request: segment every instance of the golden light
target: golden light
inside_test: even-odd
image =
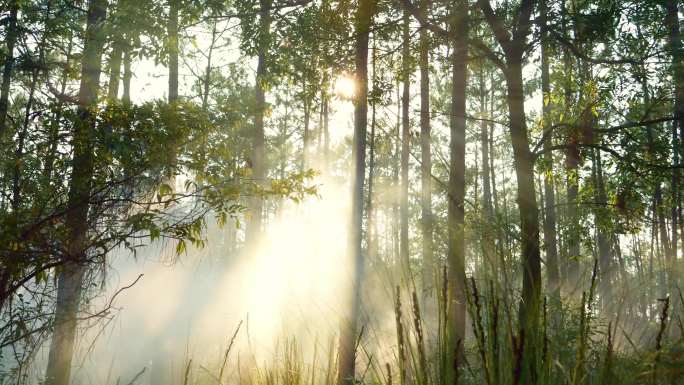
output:
[[[334,85],[335,94],[342,99],[346,99],[348,100],[353,98],[355,94],[356,88],[356,84],[353,75],[342,73],[336,79]]]

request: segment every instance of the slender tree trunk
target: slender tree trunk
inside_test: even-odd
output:
[[[46,30],[41,34],[41,38],[37,45],[38,57],[38,65],[34,65],[31,71],[31,79],[29,87],[29,95],[24,110],[24,117],[22,127],[18,136],[17,147],[15,151],[13,182],[13,188],[12,203],[16,215],[21,205],[21,182],[24,162],[23,157],[26,138],[31,120],[31,113],[34,105],[35,97],[35,93],[38,86],[38,82],[41,68],[44,63],[44,50],[47,37]],[[46,8],[43,20],[44,25],[48,22],[52,7],[52,1],[47,1]],[[5,286],[0,286],[3,290]]]
[[[304,80],[303,87],[303,96],[304,128],[303,136],[302,169],[304,170],[309,167],[309,162],[308,158],[310,142],[310,124],[311,106],[311,102],[310,98],[308,94],[306,80]]]
[[[597,206],[595,219],[596,223],[598,255],[600,278],[599,291],[604,308],[612,302],[612,284],[611,280],[613,273],[613,256],[612,249],[610,245],[611,239],[610,231],[604,223],[609,216],[607,208],[608,202],[604,179],[602,158],[600,150],[595,150],[594,160],[595,176],[596,200]]]
[[[257,185],[261,185],[265,183],[266,173],[264,116],[266,108],[265,95],[265,85],[267,70],[267,53],[269,45],[270,27],[272,17],[270,11],[272,0],[260,0],[259,23],[259,47],[255,89],[256,101],[254,121],[254,132],[253,136],[251,164],[252,170],[252,177]],[[249,209],[250,217],[247,225],[245,241],[248,247],[252,247],[258,239],[261,232],[263,209],[263,197],[255,196],[250,199]]]
[[[393,194],[391,203],[392,207],[391,235],[390,239],[392,247],[392,251],[391,255],[397,272],[397,276],[401,277],[401,270],[403,266],[401,262],[400,253],[400,200],[401,190],[400,179],[401,155],[402,139],[401,134],[402,112],[400,79],[397,79],[396,84],[397,111],[395,129],[393,134],[394,152],[392,159],[392,186]]]
[[[7,22],[7,31],[5,44],[6,46],[6,56],[3,68],[2,83],[0,90],[0,139],[5,135],[6,127],[6,119],[9,105],[9,97],[12,73],[14,65],[14,49],[19,33],[17,23],[20,0],[10,0],[10,10]]]
[[[567,202],[565,210],[566,228],[565,240],[567,249],[567,257],[563,262],[565,266],[566,276],[563,276],[565,291],[572,292],[578,287],[580,276],[580,266],[579,262],[580,252],[580,219],[578,202],[579,188],[579,167],[582,160],[577,144],[579,139],[576,130],[571,130],[568,134],[565,162],[566,178],[566,196]],[[564,47],[563,52],[563,64],[565,77],[564,82],[564,107],[566,115],[569,116],[573,97],[570,80],[573,69],[569,50]],[[567,36],[567,13],[565,1],[561,1],[561,18],[563,33]]]
[[[681,173],[679,169],[673,166],[673,169],[671,179],[671,231],[671,255],[673,256],[675,266],[673,266],[674,270],[678,271],[678,253],[679,231],[679,220],[681,216],[681,194],[679,189],[680,187]],[[680,158],[680,148],[681,144],[677,132],[677,122],[672,122],[672,134],[673,162],[672,160],[673,165],[679,164]],[[675,305],[678,309],[679,305]]]
[[[373,199],[373,194],[375,171],[375,147],[376,125],[376,99],[372,98],[369,102],[371,106],[371,127],[369,149],[369,163],[368,186],[367,217],[367,238],[366,242],[368,251],[368,259],[373,262],[377,256],[377,229],[375,217],[376,209]],[[375,38],[373,39],[372,60],[372,83],[371,90],[375,88],[377,84],[376,54]],[[373,94],[372,90],[371,95]]]
[[[408,11],[404,9],[403,22],[403,39],[402,62],[402,94],[401,103],[402,113],[401,158],[400,217],[400,259],[406,274],[410,275],[409,254],[409,238],[408,230],[409,226],[408,209],[408,193],[410,130],[410,118],[409,114],[410,98],[410,63],[411,59],[410,50],[410,36],[409,25],[410,17]]]
[[[668,280],[667,283],[663,282],[663,294],[674,290],[674,272],[673,270],[675,257],[672,253],[669,236],[667,230],[667,219],[665,205],[663,201],[662,184],[660,177],[656,176],[655,185],[653,195],[653,217],[657,224],[658,237],[662,248],[661,259],[664,255],[664,271],[667,275]],[[650,92],[648,81],[648,74],[645,67],[640,68],[640,75],[642,83],[642,89],[644,97],[644,105],[651,105]],[[657,149],[652,128],[650,125],[646,127],[646,132],[648,148],[648,153],[653,162],[657,156]]]
[[[211,87],[212,62],[213,54],[217,40],[217,22],[215,19],[212,26],[212,36],[207,55],[207,62],[203,76],[199,79],[202,84],[202,92],[201,96],[202,100],[202,109],[208,111],[209,106],[208,106]],[[206,151],[208,139],[206,133],[201,140],[202,142],[200,152],[201,173],[206,172],[207,158],[207,153]],[[227,241],[230,242],[228,247],[229,251],[234,245],[231,235],[235,230],[234,226],[229,225],[227,230],[229,234]]]
[[[17,146],[15,150],[15,154],[13,178],[13,185],[12,206],[15,214],[20,207],[21,203],[21,184],[24,149],[26,137],[28,133],[31,119],[31,113],[35,97],[35,92],[37,87],[39,71],[37,66],[32,69],[31,82],[29,88],[29,93],[27,102],[25,107],[23,123],[18,135]],[[42,53],[39,62],[42,62]],[[42,51],[42,43],[40,48]]]
[[[421,28],[420,33],[419,63],[420,69],[420,116],[421,160],[421,227],[423,240],[422,247],[423,260],[422,273],[423,292],[425,298],[434,288],[434,279],[435,271],[433,249],[433,228],[432,205],[432,174],[431,141],[430,102],[429,61],[429,39],[428,32],[425,28]],[[423,0],[423,10],[425,11],[430,0]]]
[[[369,0],[360,0],[355,18],[356,30],[355,53],[356,81],[358,92],[355,98],[354,121],[354,131],[352,153],[353,165],[352,188],[352,208],[349,238],[349,248],[352,261],[351,293],[347,316],[343,318],[341,326],[338,359],[339,364],[337,385],[353,385],[355,381],[355,369],[357,326],[360,307],[364,264],[362,246],[362,229],[366,142],[368,82],[368,59],[369,37],[372,20],[373,2]]]
[[[539,236],[538,209],[534,176],[534,157],[529,147],[529,140],[526,124],[523,73],[523,60],[531,25],[530,18],[534,8],[534,0],[522,0],[515,16],[516,25],[511,36],[503,29],[504,21],[492,9],[488,0],[477,0],[489,25],[495,32],[495,36],[505,54],[505,63],[498,63],[503,70],[506,79],[509,126],[517,184],[517,200],[520,219],[520,241],[523,279],[519,315],[519,333],[516,344],[522,348],[522,358],[519,376],[520,383],[536,384],[538,380],[538,370],[540,359],[537,346],[541,345],[540,321],[541,299],[541,262]]]
[[[78,120],[74,127],[74,133],[72,143],[74,152],[72,173],[69,185],[68,208],[66,217],[67,241],[63,267],[58,274],[57,299],[53,335],[50,346],[45,380],[47,385],[68,385],[76,335],[77,317],[84,275],[87,267],[88,231],[88,213],[94,163],[93,147],[96,117],[93,111],[97,104],[97,95],[101,70],[101,57],[105,38],[103,26],[106,15],[107,0],[93,0],[89,4],[81,70],[81,80],[79,93]]]
[[[496,257],[494,236],[493,232],[494,212],[491,191],[491,180],[489,146],[489,123],[484,118],[487,112],[487,94],[484,70],[481,68],[478,76],[479,80],[480,108],[481,117],[483,118],[480,122],[480,142],[482,161],[482,181],[483,223],[482,246],[483,256],[491,279],[498,280],[498,258]]]
[[[551,99],[549,60],[549,41],[547,27],[547,11],[546,0],[539,0],[542,41],[541,46],[541,83],[543,99],[543,133],[546,137],[543,143],[544,153],[544,199],[546,208],[544,218],[544,243],[546,254],[546,260],[548,291],[554,300],[560,301],[560,282],[558,260],[556,220],[556,203],[554,185],[553,156],[551,149],[553,136],[551,132],[552,121],[551,114],[553,107]]]
[[[114,43],[112,52],[110,58],[110,70],[108,90],[107,99],[112,102],[118,98],[120,78],[121,67],[122,63],[123,49],[122,43],[118,38]]]
[[[492,225],[496,226],[497,250],[498,255],[497,260],[501,266],[503,262],[505,239],[504,229],[499,224],[499,220],[502,212],[499,203],[499,196],[497,190],[497,182],[496,173],[492,170],[496,170],[495,165],[494,128],[493,123],[489,122],[488,127],[489,136],[488,141],[489,167],[491,171],[491,188],[493,208],[494,218]],[[489,106],[490,119],[494,119],[496,92],[496,83],[493,72],[489,77],[491,86]]]
[[[56,111],[50,123],[49,146],[45,159],[45,163],[43,171],[46,187],[52,184],[54,169],[54,164],[56,159],[59,142],[59,136],[60,122],[62,118],[63,110],[63,101],[57,101]],[[73,40],[73,34],[69,34],[69,40],[65,60],[65,66],[63,69],[60,81],[60,94],[65,94],[69,77],[69,70],[72,58]]]
[[[167,100],[174,113],[177,112],[177,104],[179,97],[179,19],[180,0],[167,0],[169,11],[167,23],[167,38],[166,42],[168,51],[168,91]],[[172,190],[176,190],[176,182],[178,154],[180,144],[172,141],[168,147],[169,157],[170,162],[169,167],[164,176],[163,183],[167,184]],[[151,376],[156,384],[160,384],[166,381],[167,369],[158,366],[152,368]],[[170,126],[175,126],[175,119],[171,119]]]
[[[453,40],[453,51],[451,57],[452,74],[451,94],[450,139],[450,159],[449,172],[447,228],[448,234],[448,249],[447,253],[449,284],[448,308],[449,315],[447,320],[449,333],[448,344],[448,352],[449,362],[453,363],[456,368],[463,365],[466,311],[465,242],[464,222],[465,186],[466,95],[467,81],[468,45],[467,39],[468,33],[468,6],[466,0],[459,0],[453,4],[454,8],[451,23],[451,29],[455,36]],[[447,373],[447,383],[456,383],[458,379],[458,371]]]
[[[517,183],[517,199],[520,216],[523,277],[522,298],[520,305],[520,317],[521,335],[524,339],[524,364],[529,367],[523,368],[524,377],[531,383],[536,383],[536,368],[537,363],[536,350],[536,337],[539,331],[539,314],[541,302],[541,266],[539,236],[538,209],[536,198],[534,178],[534,161],[533,156],[529,148],[524,105],[524,98],[522,68],[522,52],[515,52],[508,60],[508,67],[506,72],[507,84],[507,99],[509,111],[510,130]]]
[[[567,203],[566,207],[567,229],[566,239],[568,252],[566,285],[571,292],[578,287],[580,278],[580,265],[578,260],[580,256],[580,234],[581,232],[578,200],[579,194],[579,167],[581,160],[579,149],[576,145],[578,139],[571,133],[566,152],[565,166],[566,170],[566,185]]]
[[[208,102],[210,90],[211,81],[212,63],[212,58],[217,38],[217,22],[215,21],[212,27],[212,37],[207,56],[207,64],[205,70],[204,78],[202,81],[203,85],[202,100],[202,106],[205,110],[208,106]]]
[[[323,107],[323,150],[324,166],[324,170],[328,171],[330,154],[330,144],[329,121],[329,98],[327,94],[324,94]]]
[[[131,87],[132,73],[132,48],[129,43],[125,50],[123,62],[124,66],[123,81],[123,92],[122,99],[123,103],[128,104],[131,102],[130,91]]]
[[[681,30],[680,32],[678,0],[665,0],[664,5],[666,12],[665,23],[669,30],[669,37],[668,46],[672,60],[671,70],[673,75],[675,92],[674,109],[676,120],[673,125],[673,158],[675,164],[679,163],[684,145],[684,52],[682,51]],[[676,263],[677,250],[680,226],[684,226],[684,222],[682,218],[681,170],[677,167],[673,168],[672,182],[672,238],[671,251],[675,258]],[[679,129],[679,138],[677,138],[677,126]],[[678,265],[674,269],[679,270]],[[678,304],[677,300],[673,303]]]
[[[169,8],[169,17],[167,27],[169,58],[169,65],[168,70],[169,74],[168,89],[168,99],[169,103],[177,102],[179,94],[178,92],[179,76],[179,30],[178,23],[180,0],[168,0]]]

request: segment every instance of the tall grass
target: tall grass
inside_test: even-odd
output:
[[[603,319],[597,314],[595,294],[596,270],[590,284],[577,304],[570,301],[563,303],[545,299],[540,313],[540,339],[521,334],[517,325],[517,309],[505,300],[511,293],[502,293],[494,281],[468,278],[467,303],[469,324],[462,362],[449,364],[446,323],[447,276],[443,273],[437,294],[422,297],[416,294],[415,285],[394,286],[393,315],[395,339],[372,338],[374,326],[373,320],[367,320],[357,348],[357,383],[373,385],[446,385],[445,378],[457,378],[456,385],[481,384],[489,385],[520,384],[523,365],[522,350],[526,343],[538,345],[536,382],[541,385],[579,385],[684,384],[684,344],[681,338],[680,325],[672,325],[671,301],[669,297],[659,301],[659,310],[652,323],[644,325],[646,338],[641,338],[642,343],[635,343],[620,319]],[[178,375],[178,385],[324,385],[335,384],[337,366],[336,343],[332,338],[324,347],[316,341],[312,354],[303,354],[301,343],[291,336],[279,340],[271,358],[259,362],[251,352],[233,352],[236,340],[245,337],[238,325],[222,357],[214,363],[195,364],[189,359]],[[144,384],[143,376],[136,376],[133,383]],[[449,376],[449,370],[459,370],[458,376]]]

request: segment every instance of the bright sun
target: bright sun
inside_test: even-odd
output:
[[[356,86],[353,76],[345,73],[338,75],[335,81],[335,87],[334,85],[335,92],[340,98],[345,99],[351,99],[355,96]]]

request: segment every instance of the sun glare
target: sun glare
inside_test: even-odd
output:
[[[343,99],[351,99],[355,96],[356,86],[355,81],[352,75],[343,73],[336,78],[335,83],[335,94],[339,97]]]

